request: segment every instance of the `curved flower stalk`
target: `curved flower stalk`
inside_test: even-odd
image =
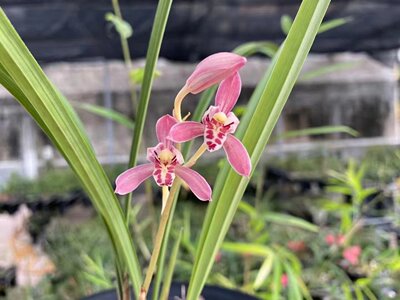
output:
[[[224,148],[228,160],[237,173],[243,176],[249,176],[251,171],[251,162],[247,151],[241,142],[237,138],[232,135],[235,131],[239,123],[238,119],[232,111],[232,110],[238,99],[241,89],[241,80],[239,75],[236,71],[233,75],[222,81],[218,89],[215,100],[215,106],[211,106],[204,115],[201,122],[185,121],[173,125],[170,131],[170,139],[175,142],[180,143],[188,141],[200,136],[204,136],[204,142],[203,147],[212,152]]]
[[[175,148],[173,144],[167,137],[172,126],[177,123],[176,119],[169,115],[165,115],[158,120],[156,126],[157,137],[159,144],[153,147],[147,149],[147,159],[150,163],[137,166],[127,170],[118,176],[116,180],[116,187],[115,191],[117,194],[124,195],[129,193],[136,189],[143,181],[152,176],[159,187],[167,188],[171,186],[176,176],[180,177],[189,187],[196,196],[198,198],[203,201],[211,200],[211,188],[205,179],[197,172],[183,165],[184,160],[179,150]]]
[[[235,73],[244,66],[246,62],[246,58],[236,54],[227,52],[221,52],[209,56],[199,63],[192,74],[187,80],[185,85],[179,92],[176,97],[174,107],[174,115],[178,121],[182,121],[181,114],[181,104],[185,96],[189,94],[189,93],[196,94],[201,92],[215,84],[220,82]]]

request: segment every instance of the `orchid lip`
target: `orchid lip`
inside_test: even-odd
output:
[[[226,122],[227,118],[226,114],[223,112],[219,112],[215,114],[214,113],[213,119],[214,119],[218,122],[222,124],[224,124]]]

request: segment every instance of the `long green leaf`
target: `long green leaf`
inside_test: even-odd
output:
[[[273,253],[270,247],[258,244],[244,243],[236,243],[227,242],[223,243],[222,248],[224,251],[241,254],[244,255],[250,255],[262,257],[264,258],[269,256],[273,254]]]
[[[298,80],[302,82],[311,80],[322,76],[328,74],[344,70],[347,70],[353,68],[357,65],[357,63],[351,62],[342,62],[338,63],[330,64],[326,66],[320,67],[314,70],[311,70],[305,73],[304,72]]]
[[[5,15],[4,11],[0,9],[0,81],[21,104],[45,132],[63,155],[79,179],[105,223],[116,252],[122,258],[129,271],[135,292],[139,294],[141,278],[141,271],[129,231],[123,220],[123,216],[120,206],[107,177],[96,157],[81,123],[69,103],[50,82],[21,39]]]
[[[156,75],[156,67],[167,22],[172,3],[173,0],[160,0],[158,4],[153,25],[148,48],[146,57],[146,61],[140,95],[139,103],[135,119],[135,125],[133,138],[130,151],[128,167],[132,167],[136,165],[139,152],[141,146],[141,142],[143,134],[144,126],[146,119],[149,101],[153,82]],[[130,193],[125,198],[125,207],[124,205],[125,220],[128,220],[131,206],[132,194]]]
[[[259,41],[257,42],[249,42],[241,45],[236,48],[235,48],[234,52],[240,55],[246,56],[250,56],[259,53],[263,54],[269,57],[273,57],[277,52],[279,48],[280,47],[276,44],[272,42],[266,41]]]
[[[272,251],[271,254],[272,255],[267,256],[260,268],[257,274],[253,284],[253,289],[256,290],[260,289],[262,285],[263,285],[270,274],[273,266],[274,255]]]
[[[263,214],[264,220],[270,222],[275,223],[287,226],[291,226],[306,230],[313,232],[318,232],[319,228],[318,226],[299,218],[290,215],[271,212],[270,212]]]
[[[149,101],[159,55],[164,34],[170,10],[172,4],[172,0],[160,0],[157,8],[146,57],[146,63],[144,71],[144,75],[140,95],[138,109],[135,120],[136,122],[130,155],[129,165],[130,167],[135,166],[140,147],[141,138],[143,134],[144,125],[146,118]]]
[[[288,34],[293,23],[293,19],[288,15],[283,15],[281,18],[280,22],[281,24],[281,29],[283,33]]]
[[[118,112],[112,109],[110,109],[100,106],[87,103],[73,103],[73,105],[77,108],[84,110],[102,117],[105,118],[109,119],[122,125],[128,128],[133,130],[134,128],[135,123],[130,119],[121,113]]]
[[[170,259],[168,267],[166,271],[166,275],[164,279],[163,286],[160,298],[162,300],[167,300],[168,298],[169,293],[175,267],[177,258],[179,253],[179,248],[182,236],[183,230],[182,228],[181,228],[178,235],[171,253]]]
[[[171,209],[170,216],[168,220],[161,248],[157,265],[157,271],[155,276],[155,280],[153,282],[153,293],[152,298],[153,300],[157,300],[159,299],[159,295],[161,284],[162,278],[163,280],[164,271],[165,259],[168,246],[169,242],[169,238],[171,230],[173,219],[174,221],[174,215],[176,207],[177,200],[178,194],[179,196],[179,191],[178,191],[175,196],[173,200],[173,205]]]
[[[254,170],[263,152],[271,134],[298,76],[314,40],[329,4],[330,0],[303,0],[295,20],[283,45],[279,52],[278,57],[270,76],[254,110],[250,109],[245,113],[253,115],[247,116],[248,124],[244,122],[239,126],[246,127],[238,131],[238,136],[248,150]],[[188,292],[187,299],[193,300],[198,298],[210,272],[215,255],[224,238],[233,218],[240,200],[250,179],[237,175],[226,163],[218,177],[214,190],[213,201],[209,207],[203,227],[198,247]]]
[[[325,126],[309,128],[298,130],[289,131],[277,136],[277,139],[282,139],[298,137],[306,136],[319,135],[337,133],[345,133],[350,135],[354,137],[358,136],[359,134],[357,131],[347,126],[344,126],[341,125],[337,126]]]
[[[341,26],[351,21],[353,19],[349,18],[337,18],[339,19],[335,19],[324,22],[321,25],[318,32],[319,34],[324,32],[329,31],[333,29]]]
[[[273,271],[272,293],[272,295],[271,299],[274,300],[279,300],[282,287],[282,283],[281,279],[283,274],[282,269],[282,264],[280,260],[276,259],[274,262]]]

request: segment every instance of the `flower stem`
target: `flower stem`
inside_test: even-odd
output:
[[[203,143],[190,159],[189,158],[188,162],[184,165],[189,168],[193,166],[197,161],[204,153],[207,149],[207,146]]]
[[[141,294],[139,300],[145,300],[156,267],[163,239],[167,225],[168,221],[175,199],[176,199],[175,194],[179,191],[182,181],[180,178],[176,177],[170,191],[168,191],[168,187],[163,187],[163,208],[160,222],[156,236],[153,251],[151,256],[149,265],[147,270],[145,279],[142,288]],[[188,161],[184,166],[190,167],[194,165],[198,159],[206,150],[205,144],[202,144],[192,157]]]
[[[178,93],[175,99],[174,104],[173,114],[174,116],[178,121],[178,122],[182,122],[181,107],[182,102],[185,97],[189,92],[186,88],[186,86],[184,86]]]
[[[162,207],[161,214],[162,214],[164,210],[169,197],[169,190],[168,186],[163,186],[162,189]]]
[[[173,203],[175,198],[175,194],[178,190],[181,184],[181,180],[179,178],[175,178],[174,182],[172,186],[163,212],[162,213],[160,222],[158,230],[156,236],[154,247],[150,261],[149,266],[147,270],[145,279],[142,288],[142,294],[144,293],[144,300],[148,290],[150,286],[151,280],[153,276],[157,262],[160,251],[161,246],[167,223]]]

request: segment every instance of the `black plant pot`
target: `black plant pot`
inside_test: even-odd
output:
[[[202,297],[206,300],[257,300],[257,298],[240,292],[219,287],[215,286],[206,286],[202,292]],[[115,289],[101,292],[84,298],[81,300],[117,300],[117,295]],[[178,296],[181,299],[186,299],[182,295],[182,290],[187,290],[187,284],[179,283],[172,283],[170,291],[169,300],[176,300]],[[148,299],[152,299],[152,290],[149,291]]]

